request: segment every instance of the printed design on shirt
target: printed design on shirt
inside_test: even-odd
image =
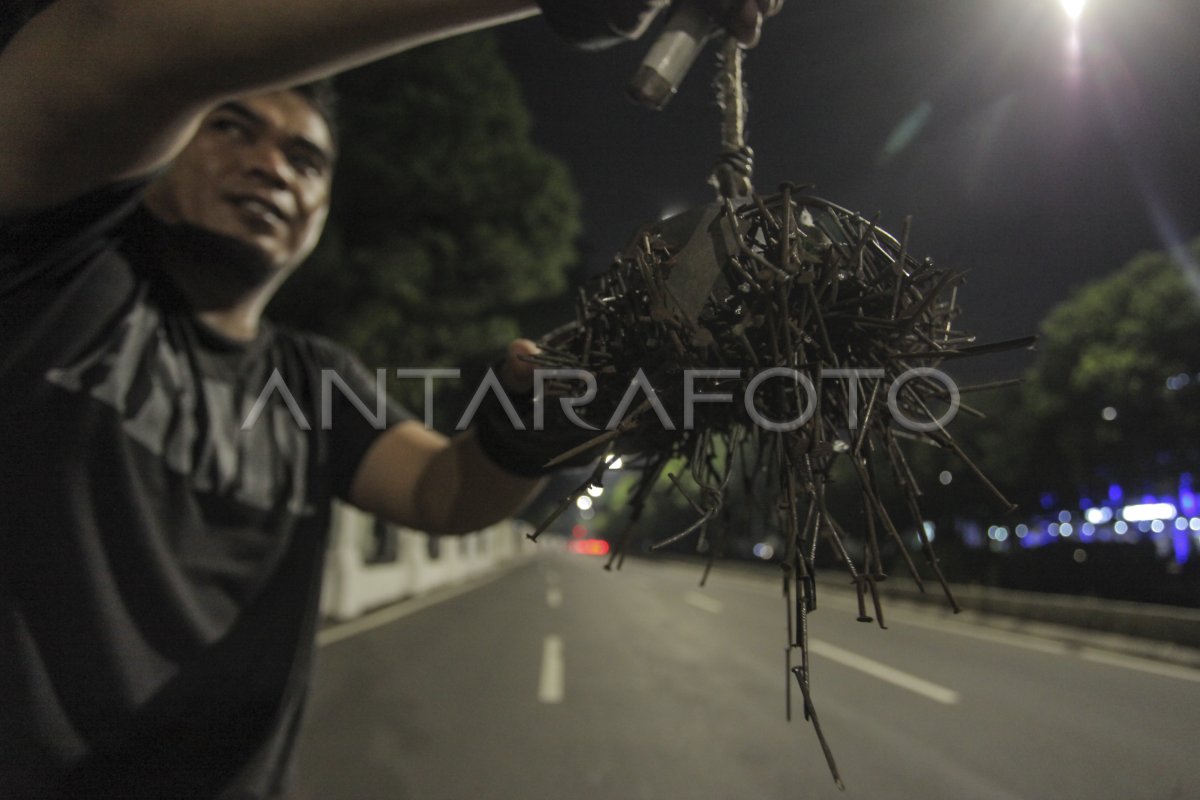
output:
[[[228,382],[201,374],[186,351],[170,343],[159,311],[138,303],[111,335],[75,364],[47,371],[46,381],[72,394],[85,394],[120,413],[123,433],[161,460],[168,470],[187,477],[196,492],[226,496],[251,509],[268,511],[279,506],[279,498],[285,495],[288,511],[301,517],[313,513],[305,501],[309,447],[308,436],[293,423],[289,410],[273,402],[268,418],[243,430],[241,423],[256,398]]]

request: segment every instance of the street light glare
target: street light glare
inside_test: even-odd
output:
[[[1076,22],[1080,19],[1087,1],[1088,0],[1060,0],[1060,3],[1065,12],[1072,22]]]

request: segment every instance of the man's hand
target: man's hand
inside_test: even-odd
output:
[[[722,22],[725,28],[746,47],[756,46],[760,37],[763,20],[778,13],[782,8],[784,0],[737,0],[732,4],[715,0],[698,0],[702,6],[707,7],[714,18]]]
[[[570,40],[589,48],[603,47],[624,40],[634,40],[644,34],[658,14],[671,5],[670,0],[538,0],[548,22],[559,34]],[[748,48],[757,44],[764,18],[779,13],[784,0],[686,0],[695,3]]]
[[[533,382],[535,367],[528,359],[532,356],[539,354],[540,350],[534,342],[528,339],[516,339],[508,346],[505,359],[500,368],[498,376],[505,387],[511,394],[529,394],[533,389]]]

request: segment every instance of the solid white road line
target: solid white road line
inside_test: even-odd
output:
[[[893,618],[901,625],[908,625],[938,632],[986,641],[1054,655],[1065,655],[1071,652],[1071,648],[1060,642],[1028,634],[1000,630],[943,615],[935,619],[923,619],[913,613],[889,616],[888,609],[885,605],[885,620],[890,625]],[[852,600],[846,599],[846,608],[853,610],[857,608]]]
[[[1180,679],[1195,682],[1200,682],[1200,671],[1186,667],[1100,650],[1094,648],[1086,647],[1079,651],[1080,657],[1086,660],[1111,666],[1120,667],[1152,674]]]
[[[546,637],[544,641],[538,692],[538,698],[540,702],[549,704],[562,703],[564,695],[564,678],[563,642],[560,636],[551,635]]]
[[[918,694],[937,702],[949,705],[958,703],[960,699],[959,693],[873,660],[842,649],[823,641],[809,639],[809,648],[811,652]]]
[[[885,620],[941,633],[970,638],[1058,656],[1077,655],[1085,660],[1161,676],[1196,682],[1200,682],[1200,670],[1185,666],[1138,657],[1092,647],[1080,647],[1036,634],[998,629],[981,622],[939,614],[926,607],[900,607],[891,612],[885,604]],[[761,580],[728,575],[723,577],[724,583],[761,594],[779,595],[775,585],[768,586]],[[826,591],[820,598],[823,605],[852,611],[856,609],[854,599]]]
[[[478,578],[454,585],[433,590],[426,594],[409,598],[392,605],[364,615],[348,622],[332,626],[319,631],[316,638],[318,647],[324,647],[385,625],[432,606],[486,585],[507,574],[511,569],[501,569]]]
[[[1065,654],[1071,652],[1071,648],[1061,643],[1031,634],[1001,631],[970,621],[938,613],[942,607],[920,606],[897,606],[884,600],[884,617],[890,626],[891,622],[925,628],[936,631],[996,642],[1054,654]],[[777,581],[765,582],[764,580],[735,575],[726,575],[719,578],[723,584],[775,598],[780,595]],[[853,595],[836,590],[818,591],[818,599],[821,606],[856,612],[857,608]]]
[[[893,622],[947,634],[976,639],[1054,655],[1067,655],[1073,652],[1073,648],[1065,643],[1032,634],[996,629],[980,623],[949,616],[929,607],[897,607],[884,602],[884,620],[891,626]],[[857,608],[853,597],[826,591],[818,597],[823,606],[854,612]],[[778,595],[778,590],[774,587],[770,587],[771,595]]]
[[[945,617],[934,619],[920,619],[915,611],[886,619],[896,619],[900,624],[923,628],[933,631],[991,642],[1059,656],[1076,655],[1085,660],[1110,666],[1193,682],[1200,682],[1200,670],[1190,667],[1128,655],[1113,651],[1087,646],[1077,648],[1063,642],[1028,633],[995,629],[984,624]],[[854,610],[854,601],[847,598],[838,598],[829,603],[834,605],[843,600],[846,609]]]
[[[562,590],[553,586],[547,589],[546,594],[546,601],[548,606],[553,609],[560,608],[563,599]]]
[[[691,591],[684,595],[684,602],[695,607],[713,614],[720,613],[723,609],[723,605],[720,601],[695,591]]]

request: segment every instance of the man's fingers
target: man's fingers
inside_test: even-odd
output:
[[[501,369],[500,378],[508,390],[518,393],[525,393],[533,390],[533,377],[535,366],[528,361],[528,357],[538,354],[540,350],[534,342],[528,339],[518,339],[509,344],[504,364]]]
[[[613,4],[610,14],[612,27],[630,39],[638,39],[647,29],[658,14],[670,4],[670,0],[620,0]]]
[[[770,17],[776,15],[781,11],[784,4],[784,0],[757,0],[760,9],[765,17]]]
[[[732,35],[746,47],[754,47],[759,41],[763,16],[756,0],[746,0],[739,5],[735,7],[726,21],[726,25]]]
[[[747,47],[754,47],[759,42],[764,18],[776,15],[782,9],[784,0],[737,0],[725,18],[725,24],[730,33],[742,44]]]

